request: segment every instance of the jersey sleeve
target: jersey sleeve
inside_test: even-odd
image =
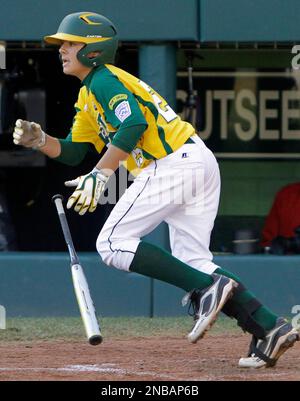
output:
[[[97,100],[101,105],[104,111],[107,120],[114,128],[118,129],[121,127],[128,127],[140,125],[148,126],[146,120],[133,93],[129,91],[121,81],[117,77],[110,73],[108,73],[104,78],[93,81],[92,90]]]
[[[85,100],[83,95],[80,91],[77,102],[75,104],[75,108],[76,112],[70,132],[69,137],[73,142],[80,142],[89,143],[93,144],[99,154],[105,145],[99,136],[96,128],[92,126],[87,114],[84,110],[85,104]]]
[[[121,149],[127,153],[131,153],[133,151],[144,132],[146,127],[145,126],[140,124],[141,125],[137,125],[129,127],[123,127],[119,128],[117,132],[114,136],[112,142],[113,145]]]
[[[75,166],[81,163],[84,158],[92,145],[88,143],[80,142],[73,142],[70,134],[64,139],[57,139],[60,143],[61,147],[61,151],[60,155],[53,159],[67,165],[71,166]]]

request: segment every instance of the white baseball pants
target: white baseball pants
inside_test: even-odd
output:
[[[198,136],[192,136],[194,143],[185,144],[175,152],[161,159],[155,161],[145,168],[119,200],[110,214],[97,239],[97,250],[105,264],[123,270],[128,271],[142,237],[148,234],[164,221],[169,225],[170,243],[173,256],[194,268],[209,274],[219,267],[212,262],[212,255],[209,249],[211,233],[218,208],[220,191],[220,176],[217,161],[212,153]]]

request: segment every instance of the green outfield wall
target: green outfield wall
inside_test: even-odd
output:
[[[200,37],[203,42],[219,41],[224,42],[233,42],[237,41],[244,42],[293,41],[299,40],[300,36],[298,24],[297,20],[300,12],[300,2],[296,0],[266,0],[262,1],[258,0],[200,0],[199,4],[200,24]]]
[[[117,27],[121,40],[125,41],[184,40],[198,40],[199,33],[198,24],[198,0],[183,1],[179,0],[154,0],[150,1],[138,0],[68,0],[61,1],[57,0],[42,0],[38,3],[33,0],[20,0],[12,2],[7,0],[1,0],[1,9],[5,14],[5,23],[1,23],[0,30],[0,38],[7,40],[40,40],[45,35],[56,29],[64,16],[70,13],[80,11],[93,11],[104,15],[113,20]]]
[[[0,258],[0,302],[6,309],[8,317],[17,316],[27,317],[50,316],[75,316],[79,313],[72,285],[68,256],[66,253],[20,253],[1,253]],[[164,283],[133,273],[126,273],[103,265],[97,253],[81,253],[80,259],[87,277],[92,295],[99,316],[176,316],[186,314],[186,309],[181,307],[181,299],[185,292],[181,290]],[[300,271],[300,257],[280,257],[268,255],[255,255],[251,256],[216,256],[214,262],[240,276],[246,286],[254,292],[261,301],[278,313],[293,318],[292,309],[295,305],[300,305],[299,277]]]
[[[114,21],[119,28],[121,41],[154,41],[159,40],[180,41],[197,41],[206,42],[219,41],[223,42],[248,41],[295,41],[300,39],[300,33],[298,27],[298,18],[300,10],[300,3],[296,0],[254,0],[250,1],[242,0],[162,0],[154,0],[150,1],[142,0],[43,0],[37,2],[33,0],[19,1],[1,0],[2,21],[0,27],[0,39],[5,40],[40,40],[45,35],[51,33],[66,14],[77,11],[94,11],[106,15]]]

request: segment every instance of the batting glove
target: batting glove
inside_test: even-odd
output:
[[[75,180],[67,181],[64,184],[68,187],[77,187],[76,189],[69,199],[67,203],[67,208],[70,209],[74,205],[74,210],[80,214],[78,215],[84,215],[87,211],[94,212],[96,208],[101,195],[104,191],[105,187],[109,177],[103,174],[101,170],[94,168],[89,174],[78,177]]]
[[[45,145],[46,141],[46,134],[42,130],[40,125],[34,122],[30,122],[25,120],[18,119],[15,124],[13,135],[13,142],[17,145],[19,145],[30,148],[39,148]]]

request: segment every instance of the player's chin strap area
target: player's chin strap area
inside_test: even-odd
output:
[[[258,340],[254,335],[251,342],[248,354],[248,357],[257,357],[259,358],[268,364],[268,366],[274,366],[277,360],[270,358],[261,351],[256,347]]]
[[[238,303],[232,299],[228,300],[222,310],[227,316],[232,317],[236,319],[239,326],[245,331],[250,333],[254,336],[259,339],[263,339],[265,337],[266,333],[265,329],[260,325],[256,321],[253,317],[253,313],[263,305],[253,297],[251,300],[243,304]],[[246,289],[240,282],[238,286],[234,291],[234,295],[246,291]]]

